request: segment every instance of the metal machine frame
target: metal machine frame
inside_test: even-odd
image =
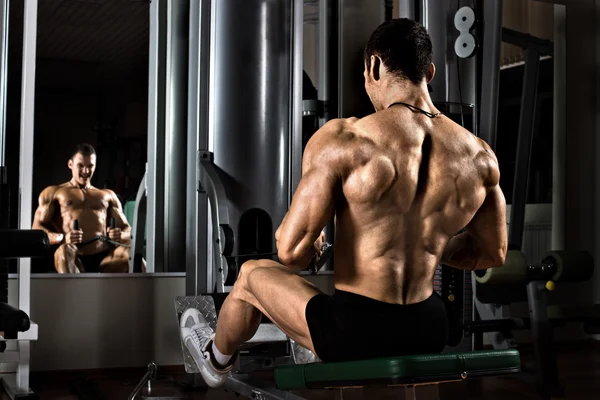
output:
[[[37,20],[38,0],[24,0],[24,22],[22,72],[21,107],[19,175],[19,229],[31,229],[32,201],[33,150],[34,138],[34,114]],[[18,334],[16,341],[16,350],[7,350],[0,354],[0,362],[17,363],[16,375],[7,375],[2,378],[2,385],[11,399],[36,398],[29,386],[31,341],[38,340],[38,325],[32,322],[29,330]],[[0,32],[2,36],[0,40],[2,59],[0,75],[1,88],[0,113],[1,117],[0,130],[0,165],[4,166],[6,115],[6,102],[7,68],[6,63],[8,47],[9,0],[3,0],[2,5],[2,28]],[[27,258],[20,258],[18,266],[18,308],[30,316],[31,272],[31,260]],[[12,340],[3,338],[0,340],[12,342]]]
[[[502,0],[493,0],[487,4],[485,13],[486,19],[484,43],[483,73],[484,87],[489,87],[488,91],[482,92],[481,136],[494,150],[496,142],[496,133],[499,69],[499,48],[502,41],[525,49],[525,64],[520,115],[512,202],[508,238],[509,249],[521,249],[523,237],[533,134],[539,115],[536,109],[537,92],[540,58],[545,55],[553,55],[554,47],[552,42],[501,27],[502,7]],[[559,382],[557,363],[553,343],[553,330],[547,316],[547,291],[544,280],[533,280],[528,283],[526,289],[536,364],[536,378],[538,391],[544,398],[563,395],[564,391]],[[477,284],[474,288],[474,308],[482,321],[507,321],[509,317],[508,305],[485,304],[477,297],[477,291],[486,289]],[[514,339],[495,329],[479,331],[486,332],[495,349],[505,349],[516,346]],[[478,345],[474,341],[474,349]]]

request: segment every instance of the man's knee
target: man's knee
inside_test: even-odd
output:
[[[69,243],[66,243],[59,246],[56,251],[55,256],[62,257],[67,260],[76,258],[77,252],[77,246],[73,244]]]

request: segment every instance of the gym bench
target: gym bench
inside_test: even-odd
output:
[[[426,399],[439,399],[438,384],[463,380],[520,373],[521,369],[520,352],[514,349],[497,350],[390,357],[355,361],[326,363],[320,362],[293,364],[304,357],[296,355],[272,364],[275,380],[275,386],[250,375],[257,367],[241,367],[241,361],[226,381],[225,389],[252,398],[299,400],[304,398],[291,392],[315,389],[335,389],[339,392],[346,388],[380,388],[390,386],[405,386],[406,399],[417,399],[416,386],[428,387]],[[215,294],[191,297],[182,296],[175,299],[175,306],[178,322],[185,309],[193,307],[199,310],[212,328],[216,329],[217,311],[226,294]],[[255,336],[247,344],[255,344],[273,342],[290,342],[291,348],[295,347],[291,340],[274,325],[263,323]],[[199,373],[183,343],[182,348],[186,373]]]
[[[279,366],[275,370],[275,381],[279,390],[328,389],[340,389],[358,387],[404,386],[406,399],[416,399],[415,386],[434,386],[436,393],[428,392],[427,399],[438,398],[437,385],[441,383],[477,378],[520,373],[520,354],[516,349],[503,350],[479,351],[473,352],[410,356],[370,359],[358,361]]]

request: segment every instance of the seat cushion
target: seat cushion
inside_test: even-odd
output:
[[[275,369],[275,378],[278,388],[283,390],[342,387],[376,385],[403,385],[421,383],[431,383],[464,379],[474,377],[493,376],[520,372],[520,354],[516,349],[503,350],[479,351],[473,352],[394,357],[345,362],[319,363],[296,365],[284,365]]]

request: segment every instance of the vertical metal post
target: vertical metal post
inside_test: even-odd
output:
[[[166,89],[166,66],[167,32],[166,28],[168,0],[155,0],[150,3],[149,68],[148,113],[148,155],[146,232],[147,242],[146,249],[147,272],[163,271],[164,259],[164,213],[164,182],[165,178],[164,167],[165,129]]]
[[[175,272],[185,271],[186,251],[184,238],[186,234],[186,198],[187,146],[187,100],[188,83],[187,74],[188,70],[189,0],[169,1],[167,26],[168,41],[166,67],[166,80],[165,163],[165,186],[164,190],[165,234],[164,242],[165,250],[165,262],[164,271]]]
[[[479,136],[489,144],[492,149],[495,149],[496,141],[497,116],[498,108],[498,93],[500,69],[500,53],[502,37],[502,20],[503,0],[488,0],[485,2],[484,13],[483,50],[482,73],[479,119]]]
[[[398,5],[397,5],[399,12],[399,16],[400,18],[404,18],[415,19],[415,1],[413,0],[398,0]]]
[[[317,59],[318,65],[318,80],[317,87],[318,97],[324,107],[323,114],[319,119],[319,127],[323,126],[330,118],[330,111],[331,107],[330,96],[330,86],[331,50],[329,44],[331,36],[331,13],[332,9],[331,0],[319,0],[319,20],[317,40],[318,42],[318,55]],[[330,243],[334,244],[335,228],[332,220],[325,229],[326,240]],[[328,260],[322,270],[333,270],[335,253],[330,260]]]
[[[292,52],[291,56],[292,68],[292,84],[291,99],[290,103],[291,107],[290,130],[291,135],[290,148],[290,190],[288,204],[291,204],[292,197],[300,181],[302,170],[302,127],[303,105],[302,93],[303,85],[303,56],[304,0],[294,0],[293,4],[291,46]]]
[[[24,7],[24,20],[21,101],[19,176],[19,229],[30,229],[32,221],[32,187],[34,140],[35,81],[36,57],[38,0],[25,0]],[[18,262],[19,309],[30,315],[31,273],[31,259],[22,257]],[[19,352],[19,361],[17,366],[16,383],[18,393],[29,393],[30,351],[30,341],[22,341],[18,344]]]
[[[19,204],[19,229],[30,229],[32,222],[32,187],[34,140],[35,73],[36,60],[37,16],[38,0],[26,0],[24,12],[23,52],[22,71],[20,145]],[[19,261],[19,308],[26,313],[30,314],[30,259],[22,257]]]
[[[552,172],[553,176],[552,183],[552,248],[557,250],[564,249],[565,243],[565,218],[566,214],[565,205],[566,189],[565,184],[566,150],[566,62],[567,58],[566,51],[566,5],[554,5],[554,51],[553,62],[554,66],[553,85],[554,89],[553,102],[553,161]]]
[[[534,49],[526,49],[526,59],[523,86],[518,137],[515,172],[514,177],[513,196],[511,208],[510,223],[508,238],[508,244],[510,248],[517,249],[521,248],[522,243],[528,187],[532,144],[537,93],[537,87],[539,67],[539,53]]]
[[[319,120],[319,126],[323,126],[329,119],[329,112],[328,108],[329,102],[329,94],[330,58],[330,50],[329,46],[330,34],[330,4],[331,0],[319,0],[319,6],[318,10],[319,14],[318,33],[318,55],[317,59],[318,67],[318,79],[317,90],[319,99],[325,107],[323,115]]]
[[[198,165],[197,155],[199,150],[206,150],[208,146],[209,108],[208,108],[210,89],[209,81],[210,75],[211,11],[211,0],[191,1],[190,8],[190,28],[188,106],[188,137],[187,202],[186,267],[186,295],[193,296],[209,292],[207,270],[213,265],[207,262],[207,235],[208,201],[205,193],[198,193],[199,188]]]
[[[0,4],[1,19],[0,20],[1,25],[0,28],[0,167],[5,167],[5,162],[6,129],[7,79],[8,72],[7,67],[8,42],[9,30],[9,6],[10,0],[3,0]]]

